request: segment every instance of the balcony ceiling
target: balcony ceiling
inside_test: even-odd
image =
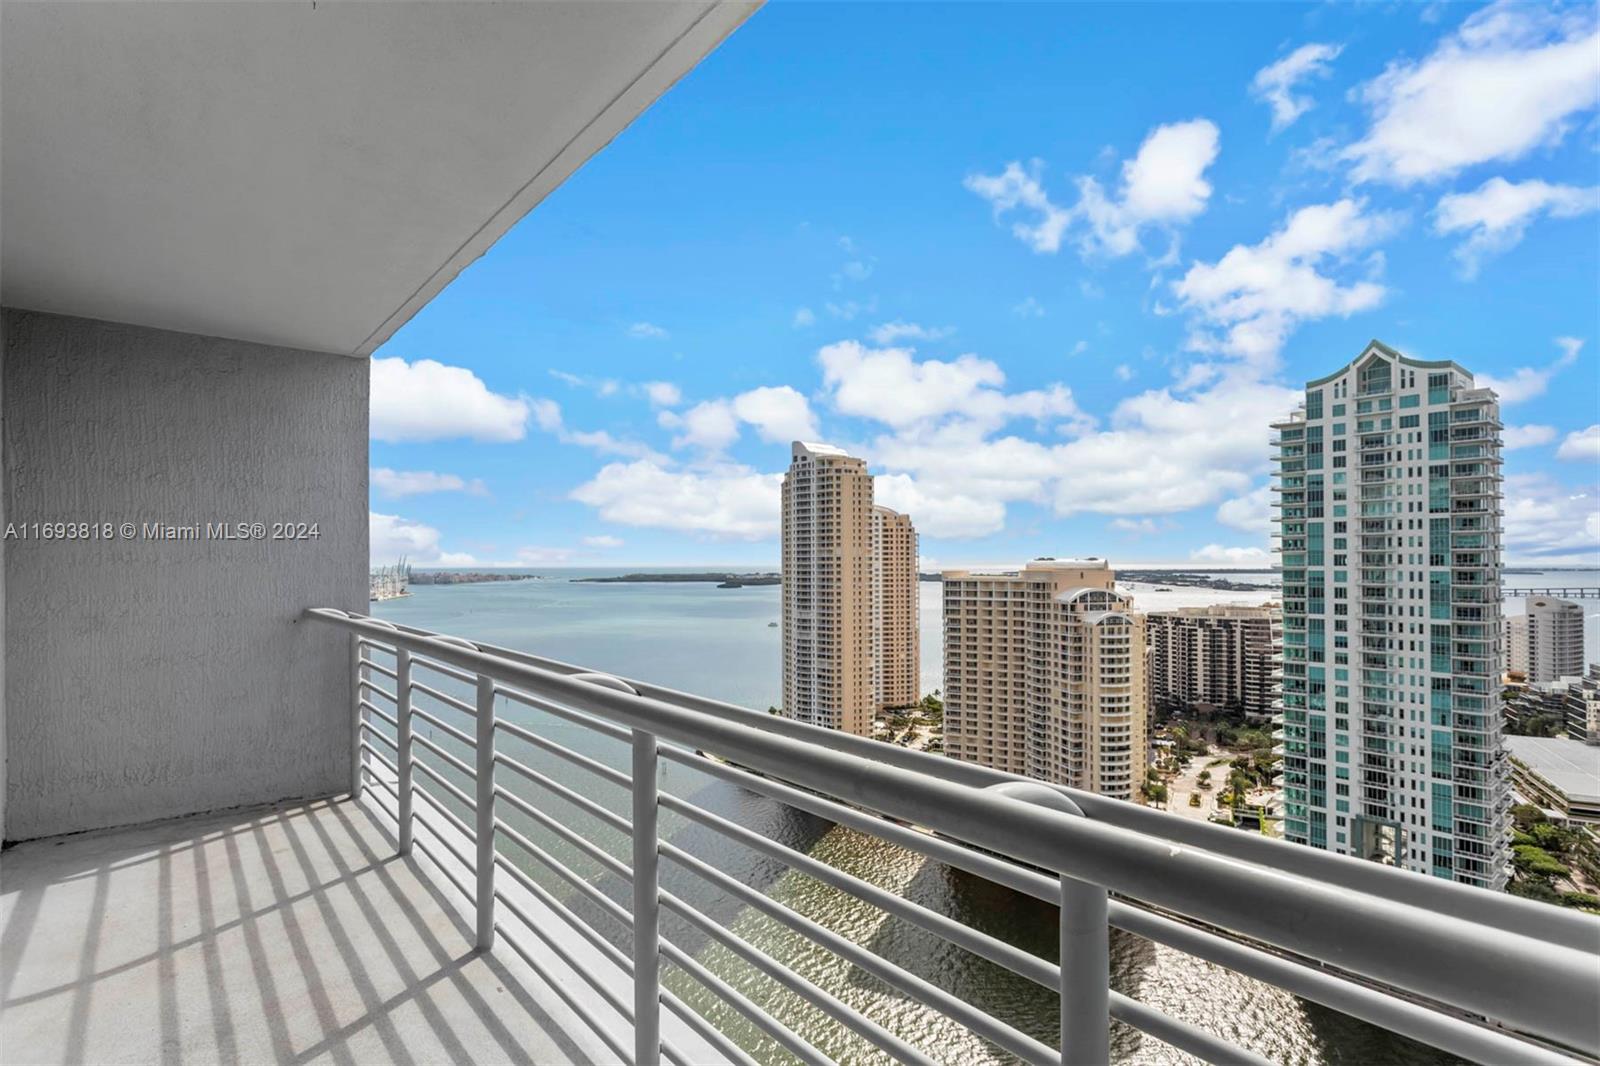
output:
[[[11,306],[329,352],[367,355],[747,17],[759,4],[688,2],[589,3],[62,3],[7,0],[0,29],[0,214],[3,218],[0,300]]]

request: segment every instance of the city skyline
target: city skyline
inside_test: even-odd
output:
[[[373,559],[406,554],[418,565],[769,565],[777,558],[777,487],[788,439],[829,439],[870,461],[885,505],[920,516],[926,569],[1069,553],[1209,566],[1268,565],[1268,425],[1292,411],[1296,384],[1377,338],[1417,359],[1455,359],[1498,388],[1507,421],[1507,562],[1600,564],[1594,395],[1600,388],[1591,295],[1600,283],[1592,141],[1593,12],[1532,7],[1113,11],[1090,6],[945,10],[934,20],[898,8],[781,6],[767,8],[393,337],[374,361],[372,468]],[[1450,123],[1449,103],[1426,91],[1493,68],[1540,72],[1499,87],[1480,138],[1429,139]],[[1084,88],[1114,78],[1127,89],[1080,104]],[[1196,37],[1227,42],[1194,53]]]

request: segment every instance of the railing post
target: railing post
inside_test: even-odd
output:
[[[363,690],[360,682],[366,678],[366,670],[361,664],[363,657],[362,638],[354,632],[351,636],[351,653],[352,716],[350,797],[353,802],[360,802],[363,779],[362,734],[363,715],[361,705]]]
[[[632,837],[634,1009],[636,1066],[654,1066],[660,1061],[659,910],[658,868],[659,862],[658,749],[655,735],[635,728],[632,733]]]
[[[494,922],[494,736],[495,685],[491,677],[480,674],[477,683],[475,740],[476,744],[476,915],[478,948],[486,951],[494,946]]]
[[[409,855],[412,850],[413,828],[412,822],[413,798],[412,735],[413,731],[411,673],[411,653],[403,647],[396,647],[396,694],[398,777],[397,786],[399,855]]]
[[[1108,905],[1105,887],[1062,876],[1060,882],[1059,942],[1061,981],[1060,985],[1061,1066],[1108,1066],[1110,1059],[1109,1032],[1110,970]],[[987,790],[1085,818],[1079,805],[1064,793],[1041,783],[1006,781]]]

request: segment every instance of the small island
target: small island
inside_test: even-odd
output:
[[[781,585],[781,574],[770,572],[756,573],[703,572],[699,573],[635,573],[606,577],[570,578],[574,583],[716,583],[717,588],[737,588],[749,586]]]
[[[414,585],[447,585],[488,582],[531,580],[537,579],[536,575],[520,573],[451,571],[414,571],[409,572],[409,584]]]

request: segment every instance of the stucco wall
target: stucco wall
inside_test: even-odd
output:
[[[278,799],[335,793],[348,786],[351,721],[347,639],[296,619],[311,604],[361,610],[366,605],[368,362],[356,359],[8,309],[4,312],[3,422],[4,516],[11,523],[62,521],[201,524],[201,540],[160,540],[140,536],[81,541],[9,540],[4,553],[6,802],[5,839],[17,840]],[[207,522],[317,523],[316,540],[215,540],[203,535]]]

